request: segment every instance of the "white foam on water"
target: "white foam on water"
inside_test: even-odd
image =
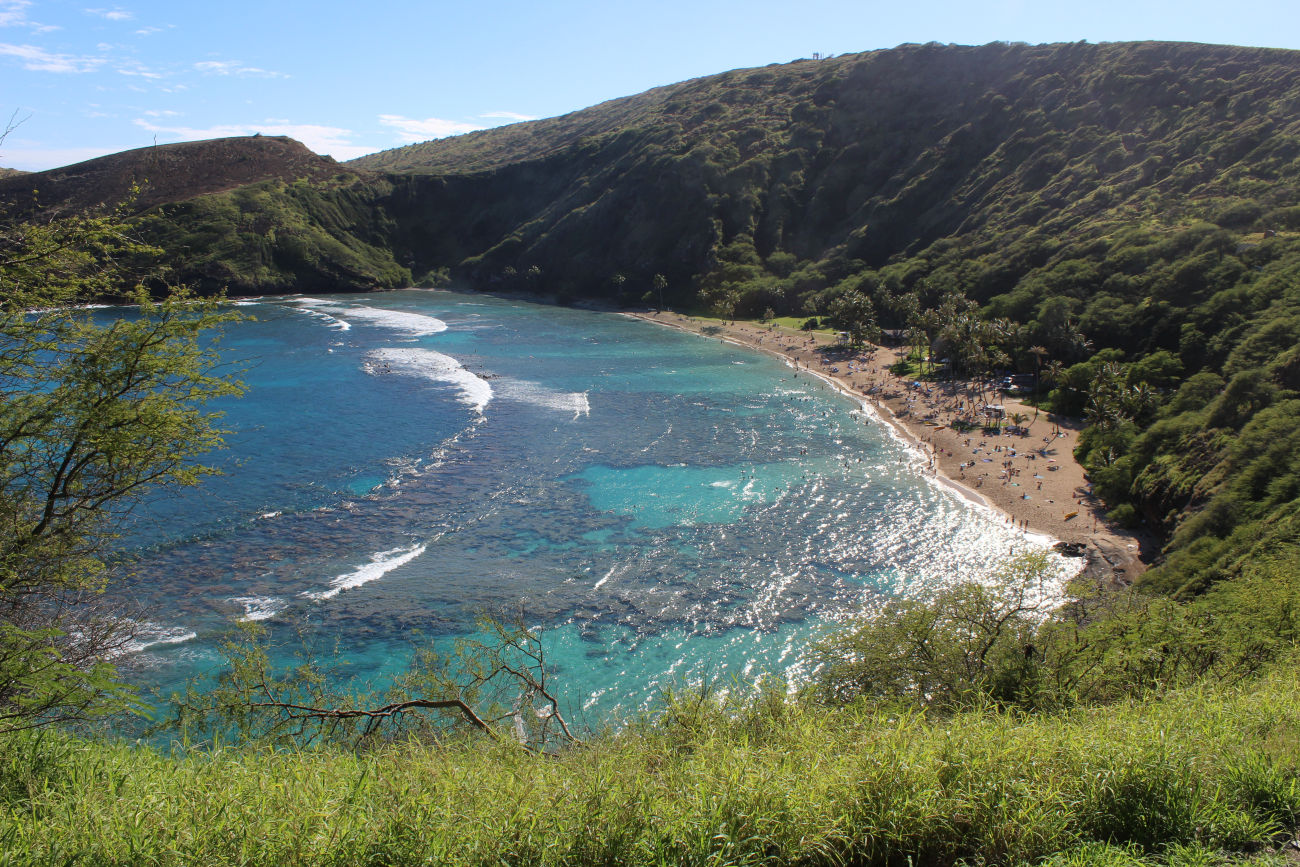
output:
[[[510,380],[498,384],[498,391],[502,398],[562,412],[572,412],[574,420],[591,415],[588,392],[562,392],[537,383],[519,380]]]
[[[325,300],[310,298],[295,299],[299,305],[317,311],[327,311],[327,315],[334,317],[347,324],[347,320],[360,320],[370,324],[401,332],[414,337],[436,334],[447,330],[447,324],[436,317],[404,311],[370,307],[361,305],[351,306]]]
[[[157,645],[167,645],[183,643],[198,637],[195,632],[184,627],[176,626],[167,627],[151,622],[143,622],[138,625],[134,632],[134,638],[122,646],[121,653],[128,653],[139,652]]]
[[[414,336],[426,336],[446,331],[448,327],[445,322],[435,317],[420,314],[362,306],[347,308],[344,312],[348,318],[359,319],[378,326],[402,332]]]
[[[337,576],[330,581],[330,589],[318,592],[304,592],[300,595],[316,600],[330,599],[345,590],[350,590],[379,579],[389,572],[421,556],[427,548],[426,544],[417,544],[409,547],[391,549],[370,555],[370,562],[360,566],[350,572]]]
[[[481,415],[493,396],[493,387],[488,381],[467,370],[454,358],[432,350],[422,349],[380,348],[367,353],[368,372],[375,374],[385,372],[418,377],[452,385],[459,389],[462,402],[473,408]]]
[[[287,602],[281,598],[273,597],[250,596],[248,597],[231,597],[228,601],[241,605],[244,610],[244,615],[239,618],[241,622],[258,621],[269,619],[277,614],[286,607]]]
[[[289,309],[296,309],[323,322],[328,326],[340,331],[350,331],[351,325],[347,322],[342,320],[319,308],[338,308],[342,306],[335,303],[312,298],[300,298],[294,300],[295,306]]]
[[[616,564],[598,581],[593,585],[592,589],[593,591],[598,589],[602,586],[612,577],[613,577],[620,567]]]

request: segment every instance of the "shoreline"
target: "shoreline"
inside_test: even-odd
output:
[[[922,476],[979,507],[985,508],[1047,545],[1062,541],[1082,549],[1084,564],[1079,574],[1102,584],[1128,585],[1151,564],[1160,547],[1154,537],[1112,525],[1073,453],[1083,424],[1080,420],[1054,416],[1007,396],[1001,399],[1008,418],[1018,411],[1027,415],[1027,436],[985,436],[981,431],[957,432],[944,423],[955,417],[954,404],[969,404],[976,396],[970,381],[908,384],[887,370],[904,355],[899,349],[869,344],[857,354],[832,363],[820,353],[837,342],[828,335],[745,321],[704,320],[669,310],[633,310],[603,303],[582,303],[573,306],[595,312],[618,314],[769,354],[797,370],[811,374],[852,399],[922,455]],[[472,292],[442,287],[425,291],[490,295],[501,299],[555,305],[555,298],[537,293]]]
[[[987,436],[979,431],[958,432],[945,424],[956,416],[956,406],[974,398],[974,388],[967,382],[911,384],[887,371],[903,354],[894,348],[871,346],[833,363],[819,353],[836,342],[824,335],[741,321],[730,323],[699,319],[670,311],[620,311],[623,315],[776,356],[796,370],[809,373],[855,401],[920,452],[926,462],[922,474],[966,500],[989,509],[1027,533],[1040,537],[1048,545],[1056,541],[1080,545],[1086,551],[1083,573],[1102,583],[1128,584],[1145,569],[1155,551],[1155,541],[1111,524],[1073,454],[1081,426],[1078,421],[1049,415],[1009,397],[1002,399],[1008,416],[1021,411],[1028,417],[1026,436]]]

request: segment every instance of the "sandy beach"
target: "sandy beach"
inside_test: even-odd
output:
[[[999,511],[1005,519],[1029,531],[1086,549],[1088,574],[1100,580],[1126,584],[1144,569],[1154,551],[1153,541],[1110,524],[1082,469],[1073,456],[1082,420],[1058,418],[1009,397],[999,399],[1008,418],[1017,412],[1026,416],[1023,434],[987,435],[978,429],[962,432],[949,427],[964,406],[979,405],[975,388],[969,382],[919,383],[901,380],[887,370],[903,355],[903,349],[874,347],[830,361],[822,350],[835,342],[827,336],[747,322],[723,323],[666,311],[627,313],[631,316],[768,352],[825,378],[843,391],[871,405],[928,456],[930,471],[962,493]]]

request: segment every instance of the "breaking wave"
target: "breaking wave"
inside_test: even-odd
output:
[[[565,392],[552,389],[540,384],[526,381],[515,380],[501,383],[497,387],[502,398],[562,412],[572,412],[574,419],[590,415],[590,404],[587,392]]]
[[[424,378],[433,381],[453,385],[459,390],[461,401],[481,414],[494,395],[492,385],[486,380],[467,370],[454,358],[432,350],[420,349],[379,348],[367,354],[368,371],[375,374],[390,373]]]
[[[343,591],[353,589],[379,579],[389,572],[415,559],[423,554],[427,546],[423,544],[417,544],[409,547],[391,549],[370,555],[371,562],[360,566],[353,571],[337,576],[331,580],[329,589],[317,592],[304,592],[300,595],[316,600],[324,600],[336,596]]]
[[[296,309],[320,321],[324,322],[327,326],[340,331],[347,331],[351,328],[350,324],[318,308],[323,307],[335,307],[340,306],[332,303],[311,298],[295,299],[295,305],[289,309]]]
[[[257,621],[270,619],[285,608],[287,604],[285,600],[275,597],[251,596],[247,597],[231,597],[229,601],[241,605],[245,613],[238,619],[242,622]]]
[[[295,298],[295,304],[317,314],[327,316],[341,322],[345,330],[350,326],[348,320],[360,320],[370,324],[404,333],[414,337],[436,334],[447,330],[447,324],[436,317],[404,311],[361,306],[351,306],[314,298]]]
[[[195,632],[185,627],[177,626],[166,627],[152,622],[142,622],[134,630],[134,637],[122,647],[121,653],[132,653],[139,652],[156,645],[164,645],[184,643],[198,637]]]

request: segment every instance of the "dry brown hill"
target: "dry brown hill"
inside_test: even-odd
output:
[[[53,170],[0,177],[0,200],[25,213],[35,208],[47,215],[80,211],[118,203],[128,198],[134,185],[139,184],[141,190],[135,204],[136,211],[271,179],[325,179],[343,171],[332,158],[315,154],[299,142],[287,137],[257,135],[153,146],[123,152]]]

